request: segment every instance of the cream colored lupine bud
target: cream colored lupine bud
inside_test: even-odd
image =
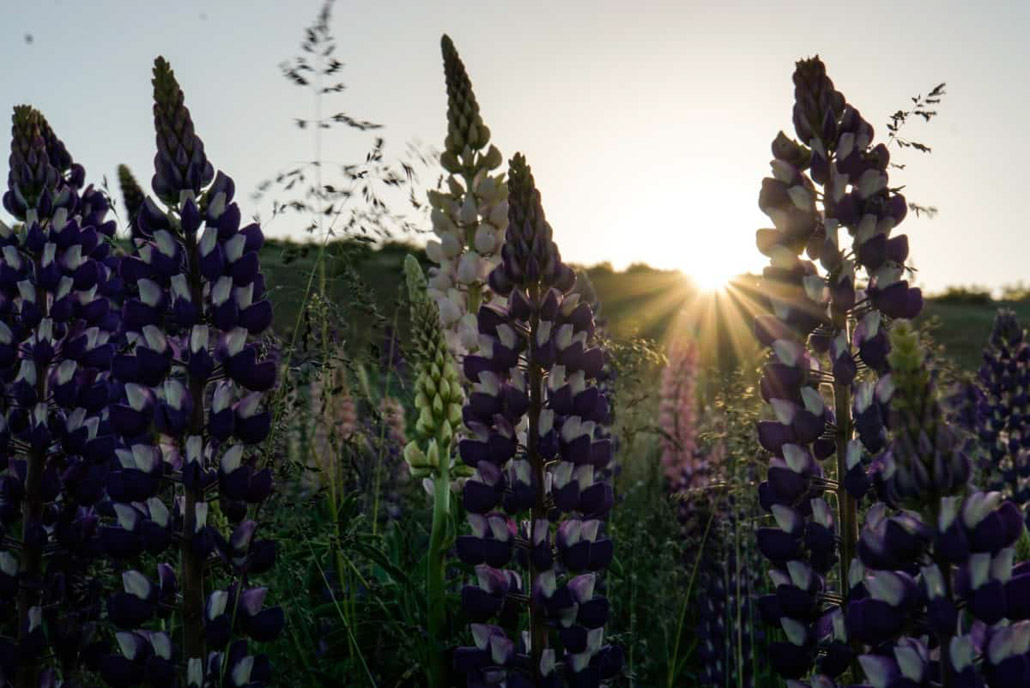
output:
[[[493,206],[490,210],[490,213],[488,219],[491,224],[501,229],[506,228],[508,220],[508,205],[507,201],[502,201]]]
[[[433,240],[428,240],[426,246],[426,251],[428,258],[434,262],[439,263],[445,260],[440,242]]]
[[[496,235],[496,227],[487,223],[482,223],[477,227],[474,238],[474,246],[477,251],[482,254],[489,254],[493,252],[497,246]]]
[[[441,248],[444,256],[448,258],[453,258],[459,255],[463,249],[459,239],[451,234],[448,234],[441,237]]]
[[[494,169],[501,165],[503,161],[500,151],[493,145],[491,145],[486,153],[482,158],[482,164],[488,169]]]
[[[446,201],[448,201],[447,196],[440,192],[435,190],[428,190],[427,197],[431,207],[435,209],[442,209]]]
[[[481,177],[478,181],[475,188],[475,193],[480,199],[487,200],[491,199],[497,191],[498,186],[497,182],[493,177],[483,174],[484,170],[476,177]]]
[[[459,231],[458,227],[451,215],[441,208],[440,210],[434,210],[431,215],[431,219],[433,231],[437,236],[442,238],[448,235],[457,234]]]
[[[430,289],[441,292],[446,292],[454,286],[454,285],[449,275],[441,271],[437,271],[428,281],[428,285]]]
[[[477,281],[480,276],[480,256],[475,251],[470,251],[462,255],[460,259],[457,272],[457,282],[467,285]]]
[[[448,131],[448,135],[446,143],[446,147],[450,150],[459,150],[463,148],[465,144],[465,140],[458,125],[463,123],[459,120],[459,122],[451,125]]]
[[[465,350],[473,351],[478,348],[479,335],[476,315],[472,313],[466,313],[460,320],[458,324],[458,337],[461,344]]]
[[[463,316],[459,307],[453,300],[447,298],[442,298],[437,301],[440,312],[441,321],[447,328],[456,322]]]
[[[478,210],[473,195],[470,194],[466,196],[461,208],[458,219],[462,224],[467,225],[475,223],[478,218]]]

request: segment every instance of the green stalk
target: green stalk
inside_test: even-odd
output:
[[[710,529],[715,517],[715,511],[713,508],[706,525],[693,565],[687,588],[683,598],[679,614],[677,628],[671,660],[669,664],[667,676],[667,688],[673,688],[678,671],[679,659],[679,652],[687,609],[692,593],[695,579],[699,565],[708,537]]]
[[[374,491],[372,514],[372,536],[378,535],[378,528],[379,503],[382,473],[382,466],[386,440],[387,426],[386,420],[381,413],[380,424],[380,433],[377,451],[374,479]],[[390,339],[388,358],[388,365],[384,381],[380,404],[387,399],[389,392],[389,387],[393,370],[393,358],[396,351],[396,337],[399,309],[394,312],[392,335]]]
[[[841,591],[845,598],[849,583],[850,564],[855,556],[858,537],[858,511],[857,502],[844,487],[844,478],[847,472],[846,455],[853,433],[851,414],[851,393],[850,386],[834,382],[833,387],[836,426],[835,437],[837,469],[837,483],[836,494],[840,520]],[[847,315],[840,315],[834,319],[834,327],[846,333],[849,339]],[[857,659],[859,652],[855,651],[852,663],[852,675],[856,678],[862,675]]]
[[[434,494],[433,515],[428,558],[427,585],[428,609],[428,624],[430,651],[430,675],[432,688],[444,688],[448,685],[446,667],[443,657],[443,647],[445,642],[446,628],[445,574],[447,554],[445,538],[450,512],[450,496],[449,453],[441,458],[439,472],[434,478]]]

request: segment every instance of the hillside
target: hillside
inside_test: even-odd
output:
[[[586,270],[599,297],[611,336],[621,339],[643,337],[664,341],[674,332],[689,332],[701,339],[707,363],[729,365],[738,356],[745,356],[754,350],[750,329],[751,314],[758,308],[752,289],[742,277],[730,289],[714,294],[699,291],[679,272],[654,270],[645,266],[634,266],[625,271],[614,271],[603,265]],[[376,251],[363,242],[333,242],[326,247],[326,282],[333,306],[350,326],[345,329],[352,339],[365,329],[356,325],[377,319],[382,326],[390,321],[401,294],[398,289],[403,257],[412,251],[425,263],[425,254],[406,244],[388,244]],[[1021,320],[1030,322],[1030,301],[975,303],[928,299],[921,321],[932,324],[934,337],[958,366],[970,372],[976,369],[997,308],[1003,306],[1015,309]],[[319,274],[314,273],[320,246],[270,240],[262,250],[262,263],[274,305],[276,329],[288,340],[297,324],[298,310],[309,288],[317,294]]]

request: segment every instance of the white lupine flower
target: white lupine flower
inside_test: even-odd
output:
[[[435,240],[429,240],[426,245],[426,253],[428,258],[435,263],[441,263],[444,259],[441,243]]]
[[[462,316],[457,325],[457,333],[460,344],[464,350],[475,350],[477,346],[479,338],[478,326],[477,322],[476,315],[472,313],[467,313]]]
[[[480,276],[480,270],[479,268],[480,258],[479,254],[474,251],[468,251],[459,260],[457,271],[457,282],[463,285],[468,285],[478,280]]]
[[[463,248],[461,240],[453,234],[446,234],[441,239],[441,249],[445,257],[449,258],[453,258],[459,255]]]
[[[440,311],[441,321],[445,327],[449,328],[460,320],[463,314],[459,305],[449,298],[441,298],[437,301]]]

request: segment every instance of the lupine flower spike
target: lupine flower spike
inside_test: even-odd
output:
[[[775,226],[757,231],[758,248],[771,259],[763,275],[772,314],[758,318],[755,334],[771,352],[761,383],[762,396],[769,404],[770,418],[758,424],[758,439],[772,457],[766,481],[760,486],[761,504],[776,524],[758,531],[758,546],[772,564],[771,577],[777,592],[761,600],[765,621],[784,631],[787,640],[772,644],[769,655],[774,668],[786,678],[802,678],[817,664],[821,674],[837,678],[853,661],[838,600],[848,591],[831,589],[831,569],[840,562],[839,580],[849,581],[858,538],[858,502],[871,493],[870,467],[886,445],[887,405],[890,394],[887,329],[891,318],[912,318],[921,310],[922,294],[904,279],[908,247],[905,235],[891,235],[908,210],[905,199],[890,187],[888,180],[889,153],[883,144],[873,146],[873,129],[833,86],[820,59],[798,61],[795,76],[794,126],[799,142],[780,132],[772,145],[772,176],[764,180],[758,204]],[[823,496],[831,479],[835,500]],[[822,464],[832,457],[837,460],[827,470]]]
[[[858,559],[851,571],[845,630],[852,642],[867,648],[858,659],[869,686],[941,686],[945,688],[1016,688],[1030,681],[1030,565],[1014,562],[1014,546],[1025,530],[1019,509],[997,492],[979,492],[969,488],[970,464],[962,450],[964,442],[944,417],[935,382],[912,326],[903,322],[892,328],[889,360],[894,389],[891,401],[892,438],[883,469],[885,500],[869,508],[858,546]]]
[[[428,192],[433,230],[437,237],[426,244],[427,255],[437,265],[430,270],[429,292],[437,301],[451,351],[460,358],[466,353],[477,349],[479,340],[475,318],[480,305],[491,303],[497,296],[487,283],[487,277],[498,262],[508,220],[507,191],[503,173],[492,173],[504,162],[496,146],[490,145],[490,130],[483,122],[466,70],[450,38],[445,35],[441,39],[448,98],[448,132],[440,162],[447,173],[446,190]]]
[[[976,417],[976,429],[987,453],[985,469],[987,484],[1000,491],[1025,510],[1030,497],[1030,428],[1027,423],[1030,409],[1030,344],[1014,312],[1008,309],[998,309],[989,341],[983,352],[984,361],[979,372],[979,382],[983,395]]]
[[[149,572],[128,568],[122,574],[123,591],[108,600],[108,616],[117,629],[118,650],[102,659],[101,676],[115,687],[136,685],[145,675],[152,685],[200,687],[209,685],[262,686],[271,679],[267,657],[250,654],[246,639],[264,641],[275,637],[284,623],[282,609],[266,606],[268,590],[251,579],[269,569],[275,557],[274,543],[262,537],[252,515],[272,491],[272,471],[259,465],[253,447],[269,436],[270,418],[262,397],[275,383],[276,363],[264,357],[255,338],[270,326],[271,314],[257,255],[264,238],[257,224],[240,227],[241,211],[234,201],[234,181],[213,168],[196,133],[181,90],[167,61],[158,57],[154,69],[154,115],[157,138],[152,198],[148,197],[137,214],[134,253],[122,261],[121,274],[132,293],[125,298],[122,321],[125,350],[114,357],[113,370],[121,395],[110,411],[111,424],[118,438],[116,465],[106,484],[116,518],[104,527],[103,542],[110,557],[131,564],[146,551],[162,562]],[[179,639],[159,629],[159,618],[176,608],[181,614]],[[213,566],[221,573],[216,579],[208,573]],[[228,521],[231,533],[219,528]]]
[[[71,681],[87,647],[95,641],[99,585],[88,568],[96,549],[98,516],[94,506],[102,497],[113,440],[104,412],[108,399],[108,374],[114,349],[111,338],[118,327],[118,316],[109,309],[108,296],[119,289],[110,243],[116,224],[105,219],[109,201],[91,186],[83,189],[85,174],[39,112],[25,105],[14,109],[8,185],[2,205],[18,222],[13,228],[0,224],[0,376],[3,382],[0,427],[0,512],[5,536],[0,547],[0,602],[5,610],[0,641],[0,673],[6,685],[35,686],[61,678]]]
[[[446,606],[444,579],[447,554],[445,540],[450,510],[450,481],[458,474],[471,475],[471,469],[464,465],[452,466],[453,450],[461,424],[463,395],[459,373],[447,345],[436,304],[428,295],[426,281],[415,257],[407,256],[404,267],[411,306],[412,335],[417,353],[415,386],[416,390],[415,406],[418,416],[415,430],[416,438],[405,447],[404,456],[413,476],[423,479],[434,501],[433,517],[428,558],[428,599],[430,675],[434,688],[447,686],[442,645],[446,628]]]
[[[696,443],[697,423],[696,379],[697,371],[697,345],[690,339],[676,341],[670,348],[667,363],[662,372],[660,393],[659,426],[661,433],[661,462],[664,474],[670,489],[674,493],[684,492],[696,486],[693,481],[703,479],[698,469],[699,459]]]
[[[490,289],[507,299],[506,305],[483,305],[477,315],[480,353],[464,357],[464,374],[474,387],[463,412],[468,435],[459,444],[462,461],[476,472],[464,485],[463,499],[472,533],[458,538],[457,551],[462,560],[476,569],[475,581],[462,589],[463,606],[472,623],[473,645],[456,650],[455,666],[468,675],[468,686],[546,687],[596,687],[620,671],[622,649],[604,644],[604,627],[610,613],[601,575],[612,559],[613,547],[603,523],[614,502],[612,487],[599,476],[611,459],[611,442],[594,434],[595,425],[609,422],[608,404],[593,382],[605,363],[602,350],[587,345],[594,328],[591,308],[572,293],[575,273],[562,262],[525,159],[516,154],[509,166],[509,222],[500,265],[490,274]],[[528,607],[528,625],[519,629],[519,621]]]

